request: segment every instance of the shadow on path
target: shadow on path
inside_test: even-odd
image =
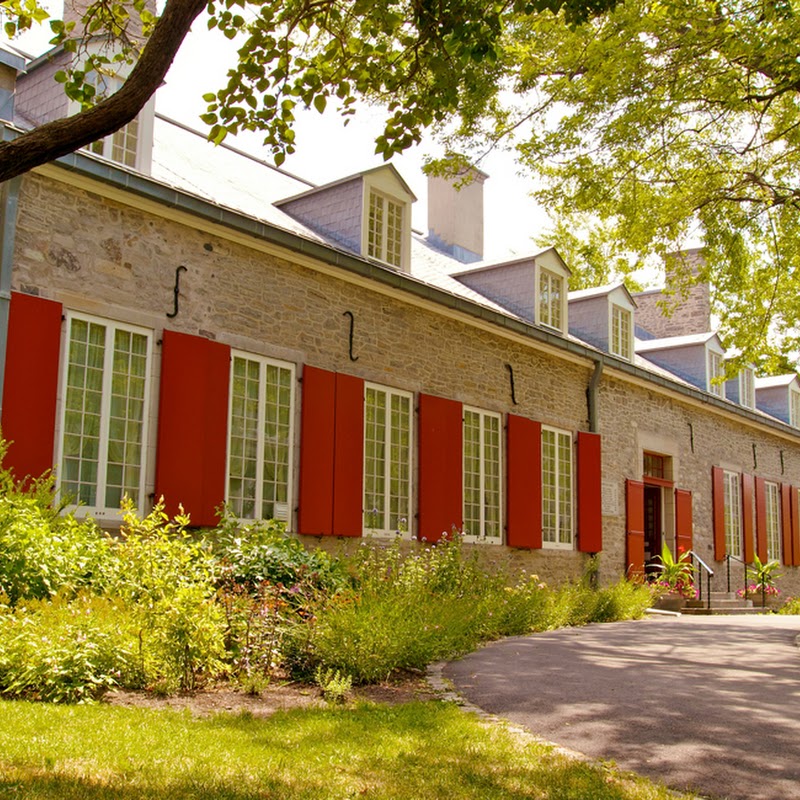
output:
[[[797,800],[800,796],[800,654],[794,640],[800,633],[800,617],[756,616],[703,618],[687,617],[588,626],[514,638],[493,644],[445,667],[444,673],[471,703],[522,725],[543,738],[660,780],[674,787],[732,800]]]

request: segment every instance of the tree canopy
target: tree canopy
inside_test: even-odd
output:
[[[725,341],[741,351],[740,361],[751,361],[768,370],[785,369],[800,347],[800,20],[797,0],[626,0],[607,13],[572,28],[551,17],[521,20],[504,50],[503,73],[512,80],[513,94],[505,93],[501,113],[465,113],[450,143],[455,150],[512,140],[522,164],[545,181],[537,196],[556,218],[555,244],[561,243],[579,275],[600,276],[634,270],[649,256],[665,256],[699,241],[705,246],[705,266],[697,278],[710,281]],[[679,272],[672,287],[678,296],[691,277],[688,266]]]
[[[430,169],[457,169],[493,147],[514,147],[521,165],[539,180],[537,195],[556,220],[553,243],[563,248],[582,285],[630,273],[648,260],[703,242],[706,261],[698,278],[710,281],[726,344],[739,348],[742,358],[770,371],[786,367],[800,345],[800,88],[800,0],[502,0],[494,4],[468,0],[267,0],[168,0],[157,22],[147,11],[146,0],[93,0],[81,22],[85,31],[54,21],[54,44],[74,48],[84,33],[110,35],[123,46],[117,58],[135,59],[138,44],[126,34],[131,18],[153,31],[130,77],[120,92],[96,104],[86,74],[111,65],[87,60],[62,77],[68,92],[87,107],[70,122],[51,123],[0,146],[0,181],[100,137],[129,122],[159,84],[191,24],[201,15],[224,36],[242,41],[226,87],[206,96],[210,138],[216,142],[241,130],[261,130],[277,164],[294,150],[294,114],[299,106],[323,109],[332,104],[349,116],[358,97],[385,103],[388,119],[375,147],[386,158],[418,141],[427,127],[439,132],[451,154]],[[43,18],[37,0],[0,0],[0,6],[10,33]],[[692,277],[686,269],[671,287],[677,294]]]
[[[612,5],[617,0],[504,0],[493,5],[471,0],[393,0],[378,3],[359,0],[167,0],[160,18],[153,16],[154,0],[67,0],[85,9],[78,20],[50,20],[38,0],[0,0],[0,14],[9,37],[47,20],[53,32],[52,44],[76,54],[71,67],[58,74],[69,96],[84,106],[81,114],[47,123],[10,142],[0,143],[0,182],[107,135],[131,121],[159,86],[192,24],[205,12],[207,24],[229,38],[244,37],[227,86],[216,95],[206,96],[211,105],[206,116],[214,142],[243,129],[262,129],[278,164],[294,149],[294,110],[299,103],[322,111],[331,97],[337,101],[343,114],[350,114],[357,97],[386,100],[389,109],[386,127],[377,148],[386,158],[420,139],[422,130],[491,95],[493,83],[503,78],[496,66],[510,26],[517,18],[559,14],[572,25]],[[107,99],[97,95],[92,75],[117,70],[123,61],[134,65],[122,88]],[[88,42],[110,41],[108,48],[89,47]]]

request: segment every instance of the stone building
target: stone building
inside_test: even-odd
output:
[[[294,533],[328,543],[397,536],[434,542],[456,529],[488,559],[508,561],[550,578],[575,577],[596,554],[602,580],[642,573],[665,541],[674,550],[692,550],[720,575],[731,557],[736,586],[754,553],[783,561],[785,588],[800,591],[800,417],[793,412],[800,389],[795,375],[762,389],[772,406],[761,408],[753,374],[725,382],[724,351],[710,324],[707,289],[690,297],[689,312],[665,316],[649,294],[632,296],[622,284],[568,294],[569,269],[553,247],[499,264],[483,261],[482,172],[459,191],[441,178],[431,179],[428,235],[411,229],[413,195],[400,174],[389,164],[319,187],[227,147],[210,148],[202,137],[147,108],[131,130],[4,184],[0,209],[0,331],[4,336],[2,425],[10,446],[7,461],[21,477],[54,468],[58,491],[104,524],[115,525],[124,494],[144,513],[163,494],[171,512],[181,503],[197,526],[213,526],[223,502],[237,518],[281,518]],[[45,80],[58,58],[24,64],[0,58],[5,86],[16,76],[15,113],[1,127],[12,138],[38,118],[26,86],[49,98]]]

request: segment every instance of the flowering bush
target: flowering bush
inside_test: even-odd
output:
[[[651,582],[653,587],[659,595],[670,593],[676,593],[688,599],[693,599],[697,597],[697,592],[691,579],[683,580],[677,578],[670,581],[661,579]]]
[[[755,583],[751,583],[744,590],[744,588],[737,590],[737,595],[741,598],[752,596],[759,596],[763,593],[766,597],[776,597],[780,594],[780,590],[775,585],[767,585],[763,587]]]

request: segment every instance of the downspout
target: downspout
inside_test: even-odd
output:
[[[3,183],[0,189],[0,415],[2,411],[2,402],[4,387],[4,380],[8,334],[9,312],[11,293],[11,283],[19,194],[22,180],[21,175]]]
[[[590,432],[595,433],[599,433],[599,405],[598,401],[599,395],[599,386],[603,371],[603,360],[597,357],[595,364],[593,373],[586,391]]]

